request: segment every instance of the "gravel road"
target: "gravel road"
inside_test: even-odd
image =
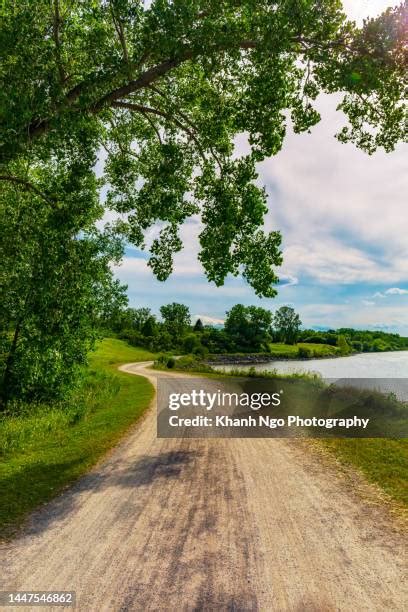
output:
[[[86,476],[53,501],[33,514],[21,535],[1,547],[0,586],[2,590],[74,590],[77,594],[77,609],[81,611],[278,611],[311,612],[348,611],[352,612],[408,610],[406,538],[394,528],[382,506],[367,502],[350,485],[350,480],[298,440],[260,439],[157,439],[155,412],[153,408],[114,451]],[[125,371],[145,375],[155,383],[158,374],[145,368],[149,364],[129,364],[122,367]]]

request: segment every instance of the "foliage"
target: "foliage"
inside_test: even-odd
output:
[[[185,336],[183,342],[183,348],[186,353],[194,353],[196,349],[200,346],[200,340],[197,336],[196,334],[192,333]]]
[[[264,233],[260,228],[267,210],[265,191],[257,185],[256,163],[280,151],[289,125],[296,133],[310,130],[321,118],[313,105],[320,92],[341,93],[340,107],[349,122],[337,137],[370,153],[380,147],[390,152],[405,135],[404,105],[406,53],[404,38],[406,3],[386,10],[379,18],[366,20],[361,29],[347,20],[338,0],[287,0],[271,4],[268,0],[212,0],[154,1],[146,8],[141,0],[77,1],[21,0],[2,4],[0,47],[2,62],[0,74],[0,181],[21,193],[34,195],[52,208],[73,213],[76,231],[85,229],[88,210],[98,198],[101,182],[95,180],[95,162],[101,146],[107,151],[102,180],[108,182],[107,206],[124,216],[115,229],[140,248],[145,248],[145,234],[158,223],[162,230],[151,246],[150,266],[160,280],[167,278],[172,269],[172,255],[182,247],[178,229],[190,216],[201,213],[200,258],[209,280],[221,286],[227,274],[242,274],[259,295],[274,297],[277,278],[274,268],[282,263],[279,232]],[[248,134],[249,152],[241,158],[234,155],[234,138],[241,133]]]
[[[342,355],[346,355],[351,352],[351,348],[348,343],[347,340],[344,335],[340,334],[337,339],[337,346]]]
[[[270,332],[272,320],[272,313],[265,309],[254,306],[245,306],[241,304],[236,304],[227,314],[225,325],[225,331],[235,347],[239,350],[259,350],[270,338]]]
[[[293,308],[288,306],[283,306],[277,310],[273,318],[273,325],[277,339],[281,342],[288,344],[295,344],[299,333],[301,322],[299,315],[295,312]]]
[[[87,358],[87,354],[98,335],[98,320],[123,307],[126,302],[123,288],[113,278],[109,263],[120,258],[123,248],[118,240],[107,233],[102,234],[91,228],[100,205],[88,203],[88,211],[81,213],[82,221],[78,220],[78,214],[84,204],[78,191],[78,201],[67,202],[67,206],[52,208],[35,194],[20,192],[9,186],[0,192],[0,258],[2,262],[0,314],[0,389],[3,406],[12,398],[43,400],[63,397],[73,386]],[[78,232],[86,219],[88,224],[87,231]],[[89,194],[86,189],[82,197],[87,198]]]
[[[341,329],[325,331],[305,330],[301,331],[299,337],[301,341],[309,343],[326,343],[337,347],[338,338],[341,334],[346,341],[352,351],[359,352],[408,350],[408,338],[400,336],[399,334],[385,332],[377,330],[358,330],[350,328],[339,328]]]
[[[163,319],[163,324],[164,328],[170,335],[174,343],[178,344],[180,340],[185,334],[189,327],[191,322],[191,316],[188,307],[182,304],[173,302],[172,304],[165,305],[160,307],[160,312]]]

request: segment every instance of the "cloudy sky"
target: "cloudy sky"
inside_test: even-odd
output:
[[[179,301],[188,305],[193,315],[214,323],[222,321],[226,310],[236,303],[257,304],[273,310],[283,304],[293,305],[300,314],[305,326],[349,326],[390,330],[408,335],[408,215],[406,209],[408,187],[407,146],[400,146],[393,154],[377,153],[371,158],[351,145],[340,144],[333,135],[345,123],[335,110],[337,99],[323,95],[318,102],[322,120],[310,134],[296,135],[288,134],[283,150],[275,157],[264,161],[259,167],[260,179],[269,193],[269,213],[266,220],[267,227],[281,230],[283,237],[284,264],[278,272],[282,282],[276,299],[258,299],[242,279],[228,279],[224,287],[218,288],[208,283],[197,260],[199,221],[192,221],[183,230],[185,249],[176,256],[174,273],[168,281],[161,283],[155,280],[143,254],[131,248],[127,249],[123,265],[116,269],[117,276],[128,285],[130,306],[150,306],[157,313],[159,306],[170,301]],[[368,14],[374,15],[393,3],[389,0],[342,0],[349,16],[358,21]],[[242,151],[245,143],[239,143]]]

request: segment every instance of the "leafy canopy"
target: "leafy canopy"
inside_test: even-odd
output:
[[[231,310],[227,312],[227,316],[225,322],[225,332],[231,339],[239,349],[246,350],[251,349],[258,350],[270,339],[270,335],[272,319],[272,313],[264,308],[253,306],[245,306],[241,304],[232,306]]]
[[[407,49],[403,42],[407,16],[407,2],[358,28],[344,17],[340,0],[154,0],[147,10],[139,0],[7,0],[2,4],[0,38],[0,179],[16,190],[33,193],[58,210],[75,207],[78,227],[85,210],[98,194],[102,181],[95,181],[95,162],[102,147],[106,151],[103,178],[108,184],[107,206],[124,215],[116,230],[139,247],[146,247],[146,231],[157,224],[161,230],[150,246],[150,265],[159,279],[166,279],[172,269],[172,255],[182,247],[178,229],[190,216],[200,214],[203,224],[200,258],[209,279],[221,286],[227,274],[242,273],[258,294],[273,297],[277,280],[274,268],[282,263],[279,232],[264,233],[260,228],[267,210],[265,191],[257,185],[256,163],[280,150],[289,123],[296,132],[307,131],[321,119],[313,104],[320,92],[344,92],[340,107],[348,118],[348,125],[337,135],[342,142],[352,142],[370,154],[380,146],[389,152],[405,136],[403,99],[405,86]],[[242,132],[247,134],[251,152],[238,159],[234,153],[234,138]]]
[[[52,210],[41,197],[24,192],[17,193],[9,186],[0,192],[0,259],[2,263],[0,277],[2,296],[0,303],[0,407],[13,398],[38,399],[62,398],[75,384],[89,352],[98,335],[97,322],[123,307],[127,300],[123,288],[113,278],[110,263],[122,256],[122,244],[110,236],[96,232],[92,227],[93,216],[87,221],[91,226],[79,235],[74,231],[76,220],[72,218],[69,209]]]
[[[279,341],[289,344],[296,344],[299,333],[300,327],[302,323],[299,316],[291,306],[281,306],[275,313],[273,317],[273,326]]]
[[[189,309],[186,305],[173,302],[173,303],[161,306],[160,309],[160,313],[163,319],[163,324],[165,329],[172,337],[173,341],[178,342],[185,334],[191,323],[191,317]]]

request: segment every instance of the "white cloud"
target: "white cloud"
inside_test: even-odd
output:
[[[266,160],[259,165],[260,181],[266,185],[269,196],[268,228],[281,229],[284,241],[284,260],[283,273],[301,277],[307,267],[310,274],[323,282],[357,283],[362,281],[401,282],[408,277],[408,250],[406,240],[408,233],[408,217],[405,213],[405,195],[408,189],[406,169],[406,145],[398,146],[395,152],[389,154],[379,151],[370,157],[350,144],[344,145],[334,139],[334,134],[347,120],[335,109],[339,96],[322,96],[317,103],[323,119],[309,134],[295,135],[289,132],[282,151],[274,158]]]
[[[333,328],[343,327],[370,328],[370,329],[383,327],[391,331],[399,330],[400,333],[408,335],[408,312],[406,308],[401,306],[396,307],[390,306],[375,305],[367,308],[346,307],[340,304],[317,303],[313,304],[304,305],[301,310],[301,317],[305,326],[325,326]]]
[[[375,304],[375,302],[374,301],[366,300],[362,300],[363,305],[366,306],[374,306]]]
[[[388,295],[408,295],[408,290],[403,289],[396,287],[386,290],[385,293]]]
[[[354,20],[360,24],[364,18],[369,16],[373,17],[381,13],[388,7],[398,5],[401,0],[370,0],[370,3],[365,0],[343,0],[342,3],[345,11],[349,18]]]
[[[313,233],[312,227],[309,232],[310,238],[310,243],[306,245],[298,244],[296,240],[284,250],[284,259],[283,272],[301,277],[306,275],[318,282],[324,284],[347,284],[386,282],[391,280],[398,281],[406,274],[406,262],[397,260],[391,263],[387,261],[379,262],[362,250],[347,245],[329,236],[320,235],[318,227]]]
[[[374,293],[372,297],[375,298],[379,298],[383,299],[387,297],[388,295],[399,296],[404,295],[408,295],[408,290],[399,288],[398,287],[394,287],[388,289],[383,292],[378,292]]]
[[[285,287],[290,286],[298,285],[299,281],[297,277],[291,275],[281,274],[278,270],[279,279],[279,283],[278,288],[280,289]]]
[[[193,316],[193,320],[196,320],[201,319],[202,323],[206,325],[206,324],[211,325],[221,325],[225,323],[224,319],[213,317],[206,315],[198,314]]]

